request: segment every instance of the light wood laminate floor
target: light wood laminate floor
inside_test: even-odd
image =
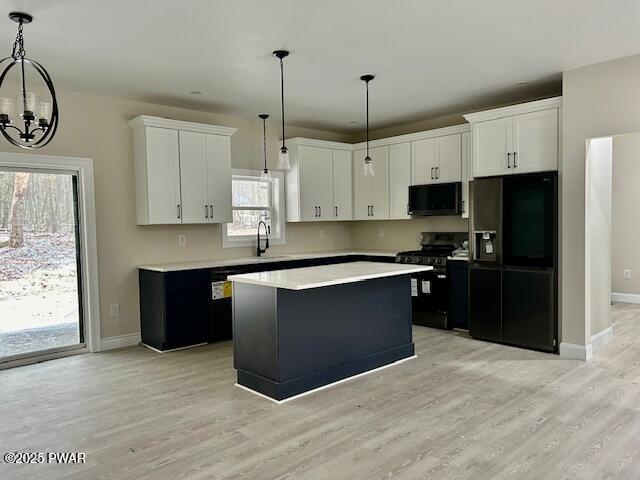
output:
[[[451,333],[419,327],[414,328],[418,358],[279,406],[234,386],[230,342],[161,355],[139,347],[110,352],[77,356],[0,372],[0,451],[86,451],[86,465],[0,465],[0,478],[7,479],[283,479],[475,479],[640,479],[640,306],[619,304],[613,308],[616,339],[599,350],[591,362],[563,360],[556,356],[471,340]]]

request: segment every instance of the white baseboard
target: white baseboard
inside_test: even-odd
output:
[[[101,343],[101,351],[116,349],[137,345],[141,342],[141,334],[139,333],[135,333],[117,336],[102,338]]]
[[[591,336],[591,343],[593,350],[597,350],[600,347],[605,345],[611,341],[614,336],[614,332],[611,326]]]
[[[590,337],[590,343],[586,345],[580,345],[563,342],[560,345],[560,356],[567,359],[586,360],[584,361],[591,359],[595,350],[608,343],[614,336],[613,327],[609,327]]]
[[[580,345],[562,342],[560,344],[560,357],[568,359],[583,360],[585,361],[591,359],[593,355],[593,348],[591,344],[585,345]]]
[[[640,304],[640,294],[617,293],[613,292],[611,294],[611,301],[614,302],[631,303],[636,304]]]

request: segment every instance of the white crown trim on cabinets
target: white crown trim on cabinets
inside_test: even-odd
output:
[[[141,126],[163,128],[201,133],[225,136],[232,136],[237,130],[235,128],[190,122],[143,115],[131,119],[128,123],[132,128],[141,127]]]

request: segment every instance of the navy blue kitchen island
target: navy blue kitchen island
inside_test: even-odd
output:
[[[412,340],[411,287],[409,274],[429,270],[433,267],[365,262],[350,263],[235,275],[228,277],[233,283],[233,317],[234,365],[237,370],[237,384],[278,401],[414,356],[415,352]]]

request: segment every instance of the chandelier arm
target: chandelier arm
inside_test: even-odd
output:
[[[15,129],[17,131],[21,134],[23,134],[23,131],[19,128],[13,125],[7,124],[8,125],[0,126],[0,129],[4,129],[9,128]]]

